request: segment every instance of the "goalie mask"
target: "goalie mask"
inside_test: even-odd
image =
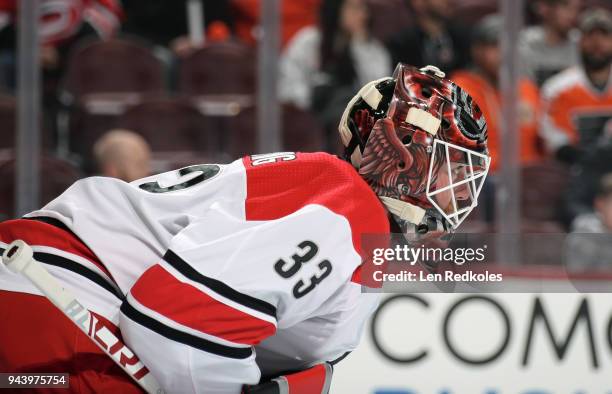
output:
[[[490,165],[486,147],[487,131],[486,121],[479,108],[469,95],[457,85],[446,79],[440,70],[431,66],[419,69],[399,63],[392,77],[372,82],[363,87],[350,102],[343,115],[338,129],[345,148],[345,159],[351,162],[376,193],[405,233],[448,233],[457,228],[475,207]]]

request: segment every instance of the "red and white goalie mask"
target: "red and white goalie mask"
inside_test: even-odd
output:
[[[431,65],[420,70],[399,63],[392,77],[372,82],[363,87],[351,101],[344,113],[339,128],[342,141],[345,147],[345,158],[352,163],[380,198],[404,232],[413,232],[423,234],[429,232],[453,232],[475,207],[490,165],[490,158],[487,152],[487,125],[480,109],[470,96],[458,86],[446,79],[441,71]]]

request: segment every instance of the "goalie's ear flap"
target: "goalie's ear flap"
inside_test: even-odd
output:
[[[387,77],[378,80],[372,81],[363,86],[359,91],[349,102],[341,118],[338,129],[342,143],[345,149],[344,155],[344,159],[352,163],[354,167],[359,168],[363,151],[372,128],[376,121],[386,116],[395,87],[395,81],[391,78]]]

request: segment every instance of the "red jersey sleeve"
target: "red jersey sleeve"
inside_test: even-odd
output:
[[[358,253],[362,254],[361,239],[362,234],[389,234],[389,223],[385,209],[375,193],[350,164],[332,155],[325,153],[304,153],[282,152],[273,154],[246,156],[243,160],[247,176],[247,195],[245,210],[247,220],[273,220],[290,214],[310,204],[320,205],[346,218],[351,228],[353,244]]]

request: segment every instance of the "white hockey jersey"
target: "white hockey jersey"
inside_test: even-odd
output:
[[[385,210],[374,193],[350,165],[327,153],[284,153],[250,156],[226,165],[209,164],[192,166],[127,183],[112,178],[94,177],[78,181],[59,197],[40,210],[27,216],[58,219],[77,235],[100,259],[126,300],[101,309],[111,321],[117,321],[125,340],[169,393],[239,393],[243,384],[257,384],[262,374],[269,375],[308,367],[318,362],[336,359],[357,345],[365,321],[377,305],[376,294],[362,294],[359,278],[361,235],[367,233],[389,233],[389,226]]]

